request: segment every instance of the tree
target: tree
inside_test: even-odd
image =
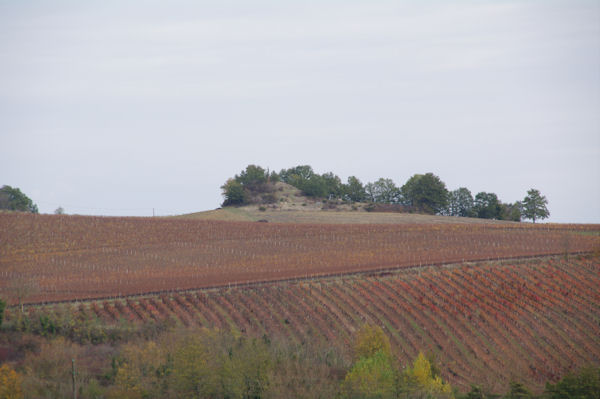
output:
[[[466,187],[462,187],[449,193],[449,216],[469,217],[473,216],[473,208],[474,202],[473,197],[470,191]]]
[[[63,209],[60,205],[54,212],[54,214],[61,215],[65,213],[64,208]]]
[[[299,179],[296,176],[296,181],[295,186],[301,190],[306,196],[313,197],[326,197],[328,193],[328,189],[327,184],[324,178],[317,174],[313,174],[307,179]]]
[[[391,346],[388,338],[379,326],[371,326],[365,323],[358,332],[354,344],[354,356],[356,360],[362,357],[368,357],[373,355],[378,352],[381,352],[388,356],[391,356]]]
[[[446,398],[454,398],[450,384],[444,382],[439,374],[439,370],[435,366],[433,362],[420,352],[415,360],[412,368],[407,368],[404,374],[403,389],[411,397]]]
[[[365,188],[362,183],[356,176],[351,176],[347,178],[347,183],[344,187],[344,197],[354,202],[361,202],[365,200],[366,196]]]
[[[295,167],[287,169],[282,169],[279,174],[279,176],[283,182],[294,185],[292,181],[292,177],[295,176],[301,180],[308,180],[314,173],[312,167],[308,165],[300,165]]]
[[[18,399],[23,398],[22,386],[22,377],[16,372],[7,364],[3,364],[5,365],[0,366],[0,399]]]
[[[431,214],[438,214],[448,207],[448,191],[444,182],[437,176],[432,173],[426,174],[415,174],[403,185],[401,189],[404,205],[412,206],[423,212]]]
[[[246,201],[246,194],[242,185],[242,184],[235,180],[230,178],[221,188],[223,190],[222,194],[225,199],[221,206],[239,205],[243,205]]]
[[[327,196],[335,198],[341,198],[343,195],[343,184],[340,178],[336,175],[331,172],[326,173],[320,176],[323,180],[326,187]]]
[[[380,350],[371,356],[360,358],[353,366],[346,376],[342,386],[342,390],[345,398],[368,399],[366,398],[381,399],[391,399],[397,397],[397,374],[390,357],[385,354]]]
[[[555,384],[547,383],[545,392],[548,399],[574,398],[581,399],[598,399],[600,391],[600,367],[587,367],[580,370],[576,373],[570,373],[566,375],[559,381]]]
[[[504,396],[505,399],[524,399],[533,398],[533,395],[531,393],[521,382],[510,382],[510,389],[507,395]]]
[[[365,324],[357,334],[354,345],[354,353],[355,363],[347,374],[342,385],[342,391],[345,398],[397,398],[397,381],[398,377],[391,352],[391,346],[388,338],[379,326],[372,326]]]
[[[518,201],[513,204],[509,203],[501,203],[501,210],[499,220],[507,220],[511,221],[520,222],[521,220],[522,208],[522,204]]]
[[[475,197],[474,206],[474,210],[475,214],[478,218],[491,219],[500,219],[501,211],[502,210],[500,201],[495,193],[479,192]]]
[[[259,166],[255,165],[248,165],[240,174],[235,176],[235,180],[239,183],[246,189],[251,191],[255,191],[260,190],[263,184],[267,183],[269,177],[269,173],[263,168]]]
[[[38,209],[37,205],[33,203],[31,199],[21,192],[19,188],[14,188],[5,184],[0,190],[0,209],[4,209],[8,210],[34,213],[38,213]]]
[[[369,201],[379,203],[398,203],[400,199],[400,191],[392,179],[380,178],[375,182],[369,183],[365,186],[366,196]]]
[[[541,195],[540,191],[532,188],[527,193],[527,195],[522,202],[522,216],[526,219],[531,219],[535,223],[536,219],[544,219],[550,216],[550,212],[548,210],[546,206],[548,202],[545,196]]]

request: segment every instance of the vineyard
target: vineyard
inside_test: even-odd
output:
[[[401,362],[406,365],[422,350],[436,355],[444,378],[463,390],[473,383],[483,384],[496,391],[502,391],[511,380],[525,378],[535,387],[556,379],[567,371],[582,365],[600,363],[600,264],[599,256],[576,256],[566,260],[561,256],[518,261],[499,261],[405,269],[382,274],[315,279],[301,282],[267,283],[246,287],[211,289],[120,299],[30,307],[28,311],[33,319],[36,314],[75,315],[108,323],[170,320],[183,326],[230,329],[258,336],[282,337],[292,341],[323,340],[335,345],[349,345],[356,330],[365,322],[381,326],[387,333]]]
[[[232,286],[269,281],[300,279],[446,264],[469,261],[494,260],[597,251],[600,247],[599,225],[469,224],[348,224],[342,225],[233,222],[164,218],[123,218],[41,215],[0,213],[0,295],[15,304],[19,301],[34,303],[92,298],[112,298],[130,295],[223,286]]]

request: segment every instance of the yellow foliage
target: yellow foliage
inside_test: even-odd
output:
[[[141,398],[148,395],[152,388],[152,383],[156,375],[156,371],[162,363],[164,356],[160,347],[155,342],[151,341],[146,343],[141,347],[134,345],[130,345],[124,348],[122,353],[123,359],[122,364],[118,367],[115,379],[115,389],[112,396],[116,397],[134,399]]]
[[[22,377],[8,365],[4,364],[5,365],[0,366],[0,399],[18,399],[23,398],[22,388],[21,387],[22,381]]]
[[[379,326],[371,326],[366,324],[358,331],[354,347],[355,357],[357,359],[364,357],[370,357],[378,352],[382,352],[385,356],[391,356],[391,346],[388,338]]]
[[[417,385],[418,389],[423,390],[432,395],[447,395],[447,397],[452,398],[452,390],[450,384],[444,383],[440,376],[434,376],[432,370],[432,366],[430,362],[421,351],[415,360],[412,368],[409,368],[406,372],[407,376],[411,379],[413,383]]]

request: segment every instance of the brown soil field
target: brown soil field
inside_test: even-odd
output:
[[[105,298],[152,292],[190,289],[363,272],[367,272],[469,261],[513,258],[596,251],[600,248],[599,225],[565,225],[433,223],[385,224],[332,224],[235,222],[166,218],[125,218],[1,213],[0,218],[0,296],[9,298],[10,302],[42,302],[91,298]]]

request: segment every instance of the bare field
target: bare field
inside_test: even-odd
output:
[[[164,218],[122,218],[16,214],[0,214],[0,296],[7,297],[14,303],[18,301],[17,294],[25,286],[27,295],[21,295],[23,301],[34,302],[120,296],[150,292],[187,289],[331,275],[468,261],[521,257],[594,251],[600,249],[600,237],[590,234],[576,234],[584,229],[589,233],[600,230],[599,226],[509,224],[321,224],[233,222]]]

